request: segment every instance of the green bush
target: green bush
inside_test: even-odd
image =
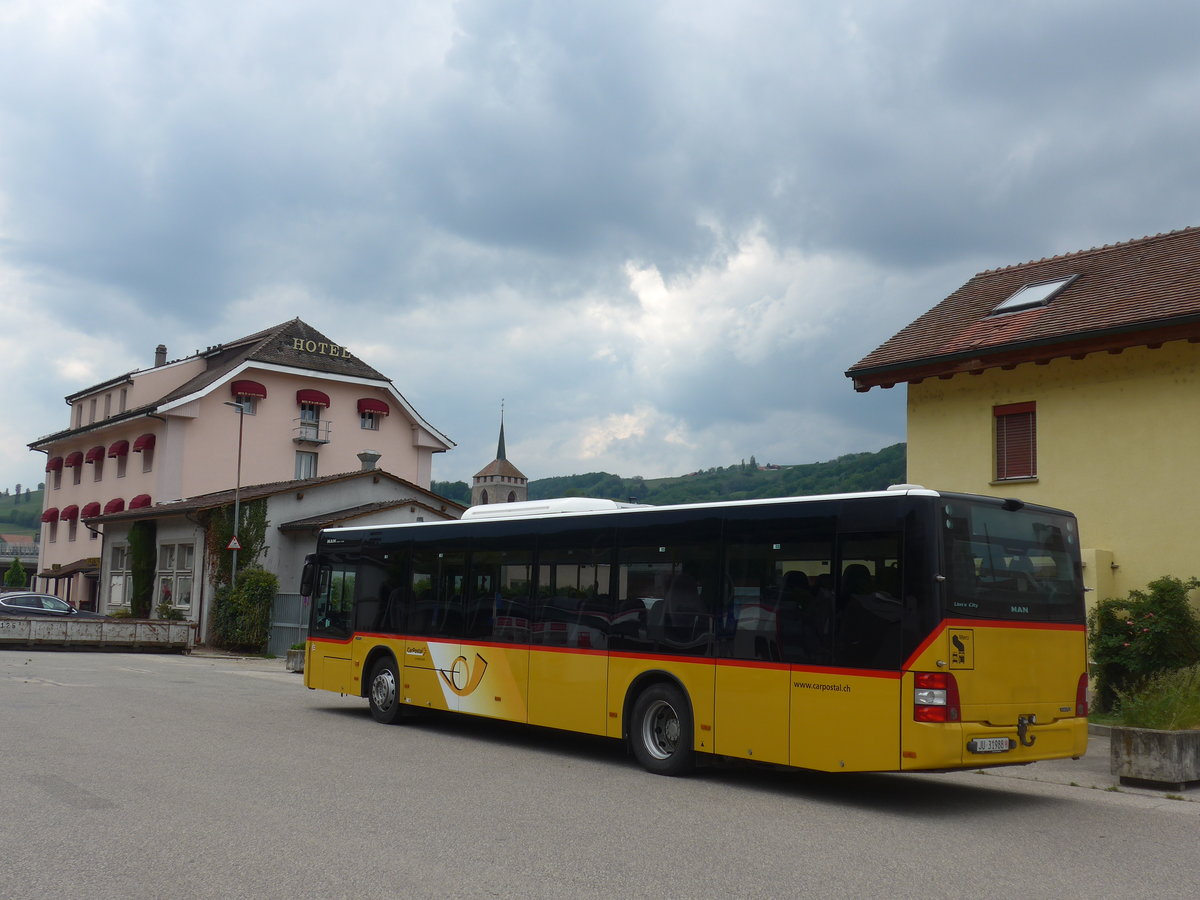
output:
[[[270,615],[273,601],[278,591],[278,580],[275,575],[260,568],[248,568],[238,572],[236,587],[232,591],[224,586],[216,592],[212,636],[214,645],[233,650],[252,652],[264,652],[269,635]]]
[[[1126,726],[1166,730],[1179,730],[1200,728],[1200,664],[1189,667],[1164,671],[1145,679],[1129,691],[1118,692],[1121,724]]]
[[[1126,599],[1108,598],[1099,602],[1088,618],[1090,654],[1094,664],[1094,706],[1098,711],[1105,712],[1115,709],[1121,693],[1129,693],[1135,685],[1160,672],[1190,666],[1200,662],[1200,622],[1188,601],[1187,592],[1200,587],[1200,582],[1195,577],[1185,581],[1175,577],[1165,576],[1150,583],[1147,591],[1132,590]]]
[[[185,618],[184,611],[174,606],[169,599],[165,599],[158,604],[155,608],[155,617],[163,620],[180,621]]]
[[[28,577],[23,566],[18,558],[14,558],[11,565],[4,575],[4,583],[7,587],[22,588],[26,587],[28,583]]]

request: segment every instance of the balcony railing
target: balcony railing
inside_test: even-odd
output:
[[[38,557],[39,549],[38,545],[10,544],[6,542],[0,542],[0,557],[10,559],[15,557],[20,558],[30,558],[35,559]]]
[[[293,420],[293,442],[300,444],[324,444],[330,442],[331,420],[321,420],[316,422],[298,418]]]

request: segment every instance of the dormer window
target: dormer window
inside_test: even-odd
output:
[[[1071,275],[1063,278],[1027,284],[993,308],[989,315],[998,315],[1048,305],[1054,297],[1080,276]]]

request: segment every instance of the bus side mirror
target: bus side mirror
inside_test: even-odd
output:
[[[312,597],[316,578],[317,566],[313,561],[307,561],[303,569],[300,584],[300,594],[304,597]]]

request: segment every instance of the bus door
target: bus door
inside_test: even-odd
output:
[[[469,662],[462,657],[460,640],[463,630],[463,593],[466,581],[466,550],[415,544],[412,554],[410,597],[406,612],[405,636],[401,678],[401,700],[405,703],[427,708],[458,710],[461,686],[470,681]]]
[[[463,712],[521,722],[528,721],[528,674],[531,583],[534,577],[533,554],[527,538],[521,540],[481,538],[474,543],[469,562],[461,658],[454,672],[454,689]]]
[[[317,563],[313,578],[312,612],[304,677],[306,686],[347,694],[358,695],[359,691],[351,659],[356,571],[355,564],[337,560],[331,562],[326,560]]]
[[[806,672],[830,663],[833,607],[830,575],[833,550],[834,519],[824,517],[809,519],[777,519],[728,522],[726,540],[726,592],[722,654],[727,660],[718,667],[716,685],[716,752],[722,755],[786,764],[791,760],[793,731],[790,725],[791,690],[788,683],[806,679]]]
[[[607,727],[608,645],[611,621],[612,529],[581,528],[540,537],[537,576],[530,618],[528,723],[594,734],[605,735]]]
[[[831,587],[832,615],[826,646],[832,653],[826,664],[815,668],[800,666],[793,669],[791,692],[792,746],[791,765],[828,771],[864,771],[897,768],[900,754],[898,718],[901,713],[902,630],[904,619],[904,591],[900,532],[845,534],[838,536]]]

